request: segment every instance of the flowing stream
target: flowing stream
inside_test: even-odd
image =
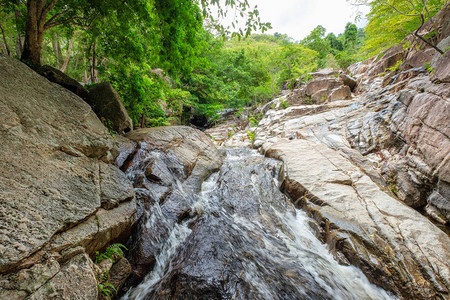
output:
[[[199,195],[189,195],[178,182],[172,192],[188,198],[193,197],[186,217],[175,222],[165,221],[168,213],[157,203],[144,212],[141,232],[151,232],[152,228],[164,227],[166,232],[154,241],[155,262],[150,271],[138,285],[131,288],[121,299],[341,299],[395,299],[385,291],[369,283],[361,271],[354,267],[340,265],[317,238],[309,225],[311,221],[304,212],[296,210],[284,194],[279,191],[280,162],[262,157],[255,151],[247,149],[228,149],[222,168],[203,182]]]

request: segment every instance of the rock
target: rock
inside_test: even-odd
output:
[[[339,71],[331,68],[325,68],[327,69],[323,69],[316,71],[318,72],[309,73],[308,75],[312,77],[313,79],[320,78],[326,78],[334,76],[339,74]]]
[[[48,65],[38,68],[37,72],[41,75],[45,77],[50,81],[54,83],[58,84],[84,99],[86,99],[88,95],[88,91],[77,81],[67,75],[61,71],[55,68]]]
[[[346,85],[344,86],[343,86],[335,88],[331,91],[330,92],[327,98],[328,103],[329,102],[339,100],[346,100],[351,99],[352,96],[350,87]]]
[[[388,50],[383,58],[368,60],[349,67],[358,82],[355,99],[351,101],[340,100],[317,105],[304,106],[300,104],[282,111],[268,110],[259,124],[253,145],[268,155],[284,160],[287,168],[285,186],[297,206],[309,212],[321,229],[316,231],[323,240],[328,242],[330,250],[337,249],[335,256],[343,263],[357,265],[376,284],[382,286],[407,299],[445,299],[449,289],[447,256],[443,253],[448,252],[448,238],[441,224],[448,224],[448,215],[450,204],[450,156],[449,107],[450,84],[432,82],[423,66],[402,71],[382,78],[368,74],[378,68],[382,69],[407,53],[398,48]],[[406,205],[425,212],[439,223],[439,227]],[[297,172],[303,180],[291,180]],[[433,247],[429,243],[430,237],[434,242]],[[330,165],[320,168],[321,163]],[[424,53],[432,53],[425,48]]]
[[[0,277],[0,295],[5,299],[15,300],[24,299],[30,294],[35,292],[57,274],[59,273],[61,269],[59,263],[52,257],[42,264],[35,264],[31,269],[24,269],[14,274],[11,274],[7,276]]]
[[[287,95],[288,96],[287,99],[289,102],[289,103],[291,106],[304,104],[304,99],[306,98],[305,89],[303,88],[299,89],[294,90]],[[264,111],[267,112],[267,111],[268,110]]]
[[[442,55],[436,60],[434,74],[433,74],[437,79],[439,81],[445,83],[450,83],[450,51],[448,51],[443,55]]]
[[[32,289],[17,287],[16,299],[49,299],[52,290],[63,298],[72,299],[88,299],[97,297],[97,284],[90,280],[88,256],[121,236],[135,221],[136,204],[130,183],[118,168],[107,164],[113,160],[113,139],[89,106],[80,98],[68,90],[50,82],[18,61],[8,57],[0,57],[0,138],[3,142],[0,146],[0,207],[0,287],[9,290],[8,286],[16,285],[17,276],[30,278],[25,283]],[[106,208],[116,207],[111,210],[102,209],[102,200]],[[42,269],[42,276],[35,275],[38,271]]]
[[[126,258],[122,258],[116,262],[112,267],[109,272],[109,281],[115,288],[118,292],[121,289],[125,282],[127,278],[131,275],[132,271],[131,265],[130,264]]]
[[[61,270],[49,281],[26,299],[34,300],[55,299],[91,300],[89,299],[96,300],[98,296],[98,289],[97,282],[93,268],[92,262],[86,254],[80,254],[61,266]]]
[[[328,224],[330,232],[323,238],[330,243],[327,237],[339,237],[334,246],[343,252],[347,260],[360,268],[375,283],[408,299],[416,298],[429,299],[443,296],[449,291],[450,285],[449,279],[450,269],[446,262],[450,259],[450,238],[417,212],[395,200],[383,191],[356,167],[345,158],[322,144],[301,140],[290,141],[283,139],[266,149],[268,156],[281,159],[285,163],[287,175],[285,188],[293,200],[303,199],[304,206],[311,214],[315,211],[314,217],[319,224]],[[300,154],[306,159],[299,159]],[[440,266],[438,272],[435,266]]]
[[[103,82],[105,83],[97,84],[90,88],[88,98],[87,96],[87,101],[100,119],[104,120],[105,124],[118,133],[127,133],[133,129],[133,123],[126,110],[120,97],[109,82]]]
[[[404,58],[404,51],[402,46],[394,46],[385,51],[380,53],[378,56],[379,60],[374,63],[370,68],[368,71],[369,74],[373,76],[377,75],[396,65],[398,61],[403,60]]]
[[[311,97],[312,102],[315,103],[322,103],[326,101],[328,94],[328,89],[322,89],[314,93]]]
[[[311,96],[320,90],[328,90],[328,91],[342,84],[341,82],[334,78],[321,78],[323,79],[318,79],[310,81],[306,86],[305,94],[310,97]]]
[[[415,51],[411,51],[408,55],[405,61],[405,68],[417,68],[424,67],[426,64],[431,62],[433,55],[435,51],[434,49],[428,49],[425,51],[419,51],[421,50]]]
[[[124,202],[132,200],[134,196],[134,191],[131,182],[127,179],[125,175],[121,170],[114,166],[103,163],[100,163],[100,178],[101,200],[102,209],[103,208],[108,210],[118,206],[122,202]]]
[[[170,230],[175,224],[190,216],[189,206],[196,201],[196,194],[200,191],[203,180],[220,167],[223,157],[223,153],[217,150],[211,140],[203,133],[190,127],[179,126],[155,128],[139,129],[127,134],[128,138],[138,143],[138,149],[125,170],[128,177],[133,180],[135,186],[138,190],[138,203],[151,213],[143,215],[132,235],[128,247],[132,256],[128,257],[133,269],[133,274],[126,285],[125,289],[143,279],[143,276],[155,265],[155,256],[161,249],[169,236]]]
[[[349,87],[351,91],[354,91],[357,85],[357,81],[353,78],[349,76],[344,74],[340,74],[339,77],[339,78],[343,83],[345,85]]]

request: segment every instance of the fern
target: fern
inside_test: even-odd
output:
[[[104,253],[99,253],[97,250],[96,255],[95,262],[96,264],[101,261],[108,259],[111,259],[113,263],[123,256],[123,252],[121,248],[128,250],[124,245],[117,243],[111,245],[107,247]]]

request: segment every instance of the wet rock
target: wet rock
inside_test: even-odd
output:
[[[138,199],[146,210],[134,231],[128,247],[133,255],[128,258],[133,268],[133,274],[129,282],[125,285],[125,289],[138,282],[152,269],[156,261],[154,256],[160,251],[169,235],[171,227],[185,219],[190,217],[189,207],[195,200],[195,194],[199,192],[204,179],[220,167],[223,153],[217,150],[211,140],[203,133],[193,128],[181,126],[141,129],[132,132],[126,136],[139,144],[138,149],[125,172],[138,190]]]
[[[126,258],[122,258],[116,262],[111,268],[109,272],[109,278],[108,282],[109,282],[115,287],[116,291],[120,290],[124,284],[127,278],[131,275],[132,269],[130,264]]]
[[[252,151],[243,149],[230,149],[219,172],[211,176],[203,185],[202,191],[191,205],[194,215],[172,228],[172,237],[166,241],[167,245],[158,255],[158,261],[155,267],[142,283],[128,292],[122,299],[144,298],[149,299],[313,299],[340,297],[347,299],[361,299],[369,297],[370,290],[375,298],[388,299],[371,287],[360,285],[360,280],[352,268],[350,276],[333,276],[341,271],[340,266],[329,257],[321,256],[323,245],[313,237],[306,224],[301,221],[304,215],[296,216],[296,211],[279,189],[275,182],[279,177],[280,165],[278,161],[266,159]]]
[[[322,222],[327,219],[339,230],[348,234],[347,242],[341,241],[342,245],[346,244],[344,253],[350,262],[362,268],[363,272],[376,283],[406,298],[423,298],[430,299],[443,296],[448,292],[450,285],[449,279],[450,270],[445,262],[450,258],[448,246],[450,241],[447,235],[418,213],[397,201],[384,192],[355,166],[342,156],[325,146],[304,140],[281,140],[267,149],[267,155],[282,159],[287,169],[286,189],[293,199],[303,198],[307,200],[309,206],[321,214],[315,216]],[[297,159],[299,154],[308,159],[302,160]],[[439,271],[434,270],[439,265]]]
[[[106,126],[107,126],[119,133],[127,133],[133,129],[133,123],[126,110],[120,97],[109,82],[103,82],[105,83],[97,84],[90,88],[88,98],[87,96],[87,101],[99,118],[102,119]]]

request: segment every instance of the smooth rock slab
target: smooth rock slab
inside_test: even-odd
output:
[[[80,98],[58,85],[51,83],[18,61],[0,56],[0,155],[0,272],[5,272],[47,243],[54,234],[85,219],[100,207],[99,159],[107,158],[111,143],[108,132],[85,102]]]
[[[288,140],[282,139],[267,148],[266,155],[280,159],[284,162],[286,170],[286,189],[296,203],[306,205],[310,212],[325,229],[325,240],[343,252],[349,262],[359,267],[373,281],[379,285],[409,299],[444,299],[450,288],[450,269],[448,263],[450,259],[450,240],[448,236],[420,214],[383,192],[368,176],[363,174],[360,169],[338,153],[324,145],[304,140]]]

